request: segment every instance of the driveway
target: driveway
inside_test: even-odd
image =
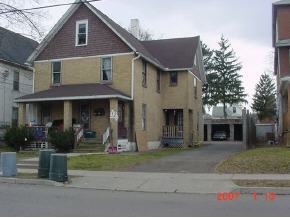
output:
[[[228,157],[233,154],[241,151],[242,144],[235,142],[216,142],[204,145],[200,148],[182,152],[169,156],[156,160],[149,162],[127,169],[125,171],[142,172],[161,172],[184,173],[214,173],[215,167],[220,161]]]

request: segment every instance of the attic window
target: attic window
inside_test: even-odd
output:
[[[76,46],[82,46],[87,45],[88,37],[88,20],[81,20],[76,22]]]

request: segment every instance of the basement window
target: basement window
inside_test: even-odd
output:
[[[88,39],[88,20],[81,20],[76,22],[76,46],[83,46],[87,45]]]

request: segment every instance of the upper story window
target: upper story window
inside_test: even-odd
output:
[[[111,82],[112,80],[112,57],[105,57],[101,59],[102,63],[101,64],[101,80],[105,82]]]
[[[178,75],[176,71],[172,71],[174,72],[170,72],[170,86],[177,86],[178,82]]]
[[[142,60],[142,85],[143,87],[147,87],[147,62],[144,60]]]
[[[88,41],[88,20],[81,20],[76,22],[76,46],[82,46],[87,45]]]
[[[61,62],[59,61],[55,61],[53,62],[52,63],[52,85],[60,85],[61,83]]]
[[[19,91],[19,71],[14,71],[13,80],[13,90],[18,91]]]
[[[160,82],[161,75],[161,71],[158,69],[157,68],[156,75],[156,90],[159,94],[160,93],[161,85],[161,80]]]

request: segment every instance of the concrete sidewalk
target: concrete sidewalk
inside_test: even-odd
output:
[[[290,194],[290,188],[250,188],[240,187],[234,184],[232,180],[290,180],[290,175],[286,174],[203,174],[181,173],[152,173],[130,172],[93,171],[88,171],[70,170],[68,173],[71,178],[71,182],[67,184],[57,183],[51,181],[51,185],[64,186],[64,187],[79,188],[106,190],[110,190],[140,192],[178,193],[199,194],[215,194],[219,192],[230,192],[253,193],[251,192],[263,193],[271,191],[277,194]],[[36,172],[38,170],[22,169],[18,172]],[[48,185],[47,179],[46,182],[40,182],[40,184]],[[21,183],[16,180],[12,183]],[[30,183],[26,179],[25,183]],[[37,183],[34,179],[33,184]]]

